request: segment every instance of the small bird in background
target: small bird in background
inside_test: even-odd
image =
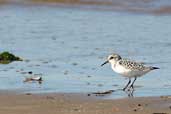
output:
[[[33,74],[33,72],[31,71],[27,73],[31,76],[24,78],[26,79],[22,82],[35,82],[35,81],[39,83],[40,85],[42,83],[43,79],[42,78],[42,74],[41,73],[39,74]]]
[[[126,59],[122,59],[122,57],[120,55],[116,54],[112,54],[108,56],[107,61],[106,61],[100,66],[106,65],[104,64],[110,63],[111,65],[111,67],[115,72],[120,74],[125,77],[129,79],[128,83],[126,85],[123,89],[125,91],[128,87],[133,89],[134,88],[134,84],[138,76],[139,77],[140,77],[149,72],[156,69],[160,69],[158,67],[146,66],[145,66],[141,63],[140,63]],[[131,80],[131,78],[135,78],[134,79],[131,85],[130,86]]]

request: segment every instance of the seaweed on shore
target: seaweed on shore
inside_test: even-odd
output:
[[[14,61],[22,61],[22,59],[21,58],[16,56],[11,53],[7,52],[3,52],[1,53],[0,54],[0,64],[8,64]]]

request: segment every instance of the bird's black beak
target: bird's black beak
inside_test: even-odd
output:
[[[108,60],[106,61],[102,64],[100,65],[102,66],[110,62]]]

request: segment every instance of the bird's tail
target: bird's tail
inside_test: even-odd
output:
[[[155,67],[150,67],[150,70],[160,69],[161,68]]]

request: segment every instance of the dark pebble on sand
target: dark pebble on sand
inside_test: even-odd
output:
[[[171,106],[168,107],[171,109]]]
[[[33,95],[30,93],[26,93],[26,95]]]
[[[138,110],[136,109],[132,110],[136,112]]]
[[[138,104],[138,106],[143,106],[140,104]]]
[[[75,111],[79,111],[79,109],[72,109]]]
[[[87,96],[91,96],[91,94],[87,94]]]

